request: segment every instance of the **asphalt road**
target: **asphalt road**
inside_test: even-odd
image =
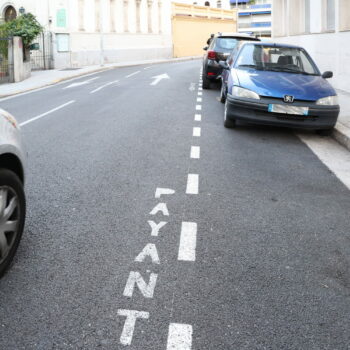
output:
[[[51,349],[223,350],[248,349],[350,349],[350,201],[349,190],[291,130],[242,126],[234,130],[223,128],[223,105],[217,101],[219,90],[199,91],[200,61],[185,62],[115,69],[0,102],[0,106],[14,114],[22,125],[23,136],[29,154],[27,172],[28,217],[24,235],[12,269],[0,282],[0,349],[46,350]],[[200,147],[199,159],[190,158],[191,146]],[[154,77],[165,73],[170,76],[153,85]],[[169,189],[156,199],[156,189]],[[152,230],[148,221],[163,225]]]

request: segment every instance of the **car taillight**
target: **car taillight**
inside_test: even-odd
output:
[[[214,51],[208,51],[208,59],[212,59],[215,60],[216,58],[216,52]]]

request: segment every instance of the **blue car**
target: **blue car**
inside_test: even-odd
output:
[[[223,67],[222,82],[220,97],[221,102],[225,103],[224,123],[225,127],[232,128],[236,126],[236,121],[242,121],[255,124],[313,129],[323,134],[329,134],[335,125],[339,114],[339,106],[336,92],[326,79],[331,78],[334,74],[328,71],[321,74],[315,63],[303,48],[291,45],[256,42],[240,42],[233,51],[227,61],[220,61],[220,65]]]

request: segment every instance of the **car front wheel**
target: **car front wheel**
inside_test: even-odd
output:
[[[22,234],[25,221],[25,213],[26,209],[25,196],[22,182],[14,172],[6,169],[0,169],[0,277],[2,277],[10,265],[18,247]]]
[[[224,110],[224,126],[227,128],[235,128],[236,126],[236,120],[231,118],[230,117],[228,113],[228,102],[226,98],[226,100]]]

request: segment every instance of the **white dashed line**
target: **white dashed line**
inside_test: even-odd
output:
[[[186,194],[198,194],[199,180],[199,175],[197,174],[188,174],[187,185],[186,190]]]
[[[196,137],[200,137],[201,135],[201,128],[199,127],[194,127],[193,130],[193,136]]]
[[[114,81],[107,83],[92,91],[89,93],[91,94],[95,93],[103,89],[104,89],[104,88],[117,83],[119,82],[119,80],[115,80],[117,81]]]
[[[145,67],[144,70],[146,70],[152,68],[152,66],[147,66],[149,67]]]
[[[140,73],[140,71],[136,71],[136,72],[130,74],[125,77],[128,78],[133,76],[139,73]]]
[[[169,327],[169,331],[167,345],[167,350],[191,350],[192,346],[192,338],[193,330],[191,325],[171,323]]]
[[[191,150],[190,157],[193,159],[199,159],[200,157],[200,147],[198,146],[191,146]]]
[[[199,121],[200,123],[201,119],[201,114],[195,114],[194,120],[197,121]]]
[[[198,89],[198,91],[202,91],[203,89],[203,88],[199,86]]]
[[[192,222],[182,222],[182,223],[179,248],[178,255],[178,260],[181,261],[195,261],[196,259],[196,248],[197,228],[197,224]]]
[[[198,94],[198,96],[202,96],[202,92],[199,91]]]
[[[37,116],[30,119],[20,124],[21,127],[30,123],[46,116],[67,106],[73,103],[75,103],[75,100],[71,100],[73,101],[70,101],[49,111]]]
[[[202,102],[202,98],[198,97],[197,100],[197,102]]]
[[[202,106],[200,105],[196,105],[196,110],[202,110]]]

